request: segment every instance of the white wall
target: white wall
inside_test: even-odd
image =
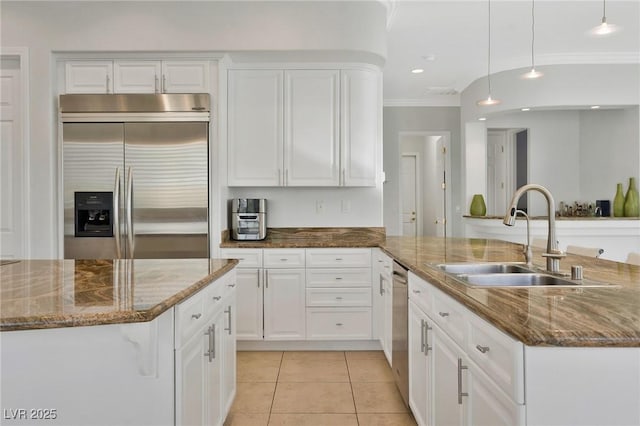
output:
[[[400,154],[399,133],[403,131],[445,131],[450,133],[451,161],[452,176],[450,177],[452,204],[452,236],[461,236],[463,232],[461,203],[460,199],[461,189],[461,167],[460,126],[460,109],[456,107],[383,107],[383,129],[384,139],[383,143],[384,157],[383,169],[386,176],[386,181],[383,186],[384,194],[384,224],[387,235],[401,235],[400,219],[401,211],[398,203],[400,187],[399,176]]]
[[[640,110],[638,106],[629,108],[613,110],[589,110],[580,112],[580,189],[581,199],[590,200],[604,199],[613,201],[617,182],[623,183],[625,191],[628,186],[629,177],[635,177],[640,181],[640,168],[638,160],[640,156]]]
[[[366,58],[371,63],[382,65],[386,52],[386,8],[379,2],[257,2],[234,1],[189,2],[185,1],[141,2],[106,1],[102,2],[41,2],[1,1],[0,6],[1,47],[25,47],[29,49],[30,69],[30,145],[31,183],[29,220],[32,238],[30,258],[58,257],[57,181],[58,145],[56,130],[56,98],[55,53],[90,52],[160,52],[205,52],[261,52],[265,54],[277,53],[291,60],[303,50],[304,60],[345,61],[347,57]]]
[[[561,201],[570,202],[581,200],[580,185],[580,115],[578,111],[531,111],[511,113],[486,121],[486,127],[491,128],[529,128],[528,139],[528,182],[543,185],[551,191],[557,203]],[[529,194],[529,213],[535,216],[547,215],[547,207],[543,195],[537,194]]]
[[[381,189],[375,187],[367,188],[229,188],[229,198],[267,198],[267,227],[273,227],[378,227],[383,225]]]

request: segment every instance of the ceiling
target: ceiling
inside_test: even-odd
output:
[[[476,79],[487,75],[488,59],[488,0],[463,0],[419,1],[397,0],[386,3],[388,8],[388,52],[384,72],[384,92],[385,106],[434,105],[459,105],[460,92]],[[622,31],[605,37],[595,37],[588,34],[589,29],[599,24],[603,14],[603,0],[536,0],[534,5],[535,17],[535,43],[534,56],[536,68],[544,71],[544,64],[585,64],[640,63],[640,0],[606,0],[606,14],[608,23],[622,26]],[[531,66],[532,0],[492,0],[491,5],[491,73]],[[410,73],[413,68],[424,68],[421,74]]]

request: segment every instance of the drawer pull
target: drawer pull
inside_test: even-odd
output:
[[[335,258],[336,261],[341,261],[344,259],[342,258]]]
[[[336,326],[343,326],[343,323],[336,323]]]
[[[235,282],[234,284],[230,284],[227,286],[232,288],[236,286]]]
[[[447,312],[439,312],[439,315],[444,318],[445,317],[449,316],[450,314]]]
[[[419,290],[413,290],[413,293],[415,294],[419,294],[422,292]]]
[[[200,313],[196,313],[198,314],[192,314],[191,318],[194,319],[198,319],[200,318],[202,314]]]
[[[213,299],[215,301],[219,301],[221,298],[221,296],[214,296]]]
[[[336,300],[341,300],[344,298],[339,296],[338,296],[337,295]]]
[[[285,258],[281,258],[280,261],[286,261],[289,259]]]
[[[335,277],[335,280],[341,280],[344,278],[340,277]]]
[[[491,347],[478,345],[477,344],[476,349],[479,351],[484,354],[485,353],[489,352],[490,348]]]

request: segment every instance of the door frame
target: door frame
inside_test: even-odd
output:
[[[403,153],[401,147],[401,141],[403,136],[423,136],[426,141],[426,137],[441,136],[443,145],[446,149],[446,152],[444,168],[445,180],[444,209],[445,227],[444,226],[445,237],[453,235],[452,232],[452,185],[451,158],[452,149],[451,148],[451,131],[436,131],[426,130],[424,131],[402,131],[398,132],[398,145],[399,149],[398,164],[400,164],[400,159]],[[398,222],[402,231],[402,213],[400,207]],[[398,192],[398,205],[401,206],[401,189]],[[422,231],[422,221],[420,220],[420,231]],[[399,179],[400,168],[398,167],[398,181]],[[422,212],[420,211],[420,218],[422,217]],[[421,192],[419,197],[423,198]]]
[[[402,157],[413,157],[415,162],[414,186],[415,190],[416,225],[416,236],[422,235],[423,228],[422,223],[422,215],[423,217],[422,208],[422,175],[421,158],[419,152],[408,151],[406,152],[400,152],[400,164],[402,161]],[[403,214],[402,210],[403,190],[400,186],[399,196],[400,216],[400,229],[403,230],[403,223],[402,218]]]
[[[23,225],[22,233],[23,243],[23,258],[31,258],[32,249],[31,246],[31,233],[30,196],[31,192],[27,189],[31,187],[30,176],[30,155],[31,151],[29,111],[30,106],[29,85],[30,66],[29,61],[29,49],[25,47],[2,47],[0,51],[0,58],[5,59],[17,59],[19,62],[19,68],[18,72],[20,80],[20,87],[19,91],[20,101],[20,135],[22,147],[22,165],[21,163],[23,188],[25,196],[22,201]]]

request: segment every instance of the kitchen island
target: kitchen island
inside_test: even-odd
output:
[[[561,262],[561,272],[569,274],[571,265],[583,265],[585,280],[600,282],[600,287],[575,286],[557,287],[551,286],[515,288],[472,287],[445,273],[435,265],[446,263],[523,262],[522,246],[497,240],[416,238],[388,237],[381,246],[383,250],[409,269],[409,339],[410,405],[418,424],[517,425],[640,425],[640,267],[632,265],[568,254]],[[544,270],[544,259],[534,247],[534,266]]]
[[[141,424],[221,423],[232,402],[235,392],[235,297],[235,260],[199,259],[129,260],[22,260],[0,266],[0,327],[3,424],[29,424],[46,420],[48,424]]]

